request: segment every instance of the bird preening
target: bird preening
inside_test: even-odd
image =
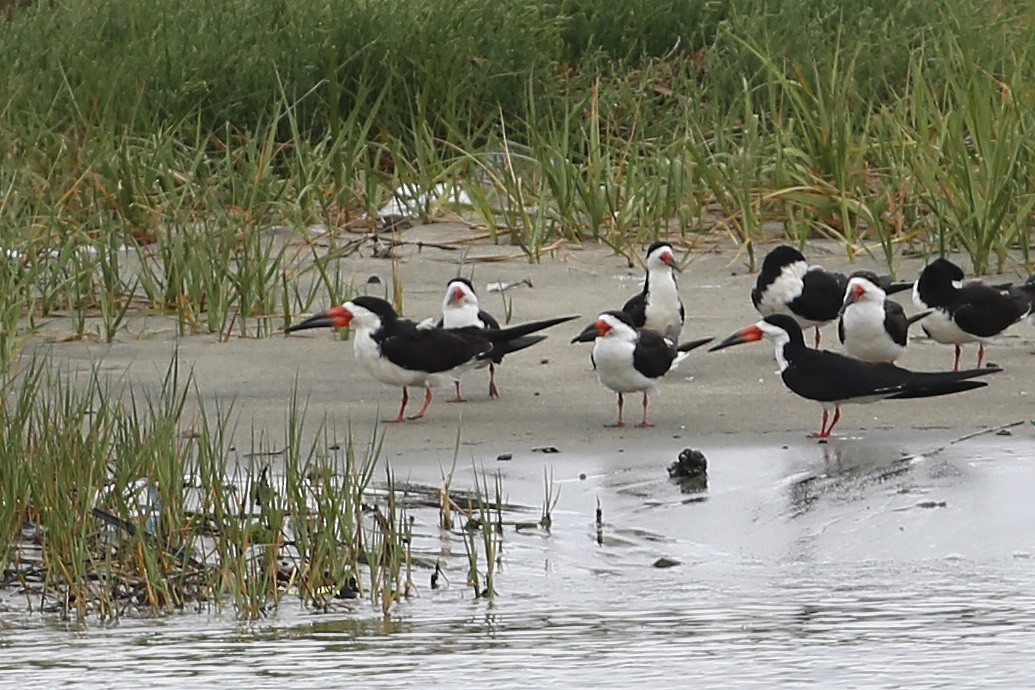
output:
[[[865,270],[846,275],[809,265],[801,251],[781,244],[766,256],[749,298],[764,318],[715,344],[709,352],[764,339],[772,341],[783,384],[795,394],[822,405],[822,421],[815,437],[828,438],[840,419],[843,404],[952,395],[988,386],[984,378],[1002,369],[984,363],[985,345],[1010,326],[1027,318],[1035,323],[1035,275],[1021,285],[988,285],[975,280],[965,281],[962,269],[944,258],[931,261],[913,282],[898,282]],[[545,341],[544,330],[578,317],[563,316],[504,327],[480,306],[472,281],[460,277],[449,280],[442,302],[441,317],[417,323],[399,316],[386,300],[363,295],[316,314],[287,329],[291,333],[312,328],[351,327],[355,360],[377,381],[402,388],[402,401],[394,422],[425,417],[433,398],[433,387],[454,385],[456,401],[466,401],[461,392],[461,376],[474,369],[489,369],[488,398],[498,398],[497,367],[505,356]],[[692,351],[713,340],[710,336],[680,341],[687,318],[676,280],[678,266],[671,243],[655,242],[646,249],[643,289],[617,309],[605,309],[570,342],[593,344],[590,359],[596,380],[617,395],[616,427],[624,426],[625,395],[640,393],[643,413],[637,426],[650,427],[649,406],[667,375],[682,365]],[[905,352],[915,323],[935,342],[955,345],[956,354],[952,371],[915,371],[894,364]],[[844,354],[820,349],[820,328],[834,321]],[[959,371],[960,345],[978,342],[977,368]],[[910,315],[888,295],[910,289],[918,311]],[[424,386],[424,401],[415,414],[407,417],[410,386]],[[806,346],[804,329],[815,329],[814,347]]]
[[[913,299],[917,307],[934,312],[920,324],[926,334],[936,342],[953,345],[955,349],[954,370],[959,370],[962,344],[979,343],[977,367],[982,367],[985,354],[985,345],[1012,325],[1024,319],[1032,311],[1032,295],[1024,289],[1014,291],[984,284],[978,280],[964,281],[964,273],[960,267],[944,258],[937,258],[924,268],[914,286]]]
[[[814,347],[819,347],[821,341],[820,328],[838,318],[841,312],[849,279],[842,273],[828,271],[819,266],[809,265],[800,251],[788,245],[778,245],[764,257],[762,266],[751,294],[752,303],[762,316],[780,313],[793,317],[803,329],[813,327],[815,332]],[[871,274],[879,287],[887,294],[909,289],[911,283],[894,283],[889,276],[877,277]]]

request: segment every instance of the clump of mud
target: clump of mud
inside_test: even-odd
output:
[[[701,451],[685,447],[679,454],[677,460],[668,466],[667,470],[670,478],[676,481],[684,493],[700,492],[707,490],[707,459]]]

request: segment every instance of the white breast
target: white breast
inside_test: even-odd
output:
[[[849,305],[843,316],[844,338],[844,347],[851,356],[867,361],[878,362],[892,362],[904,351],[904,347],[895,342],[884,329],[885,312],[882,304],[876,302],[860,301]]]
[[[681,304],[675,279],[671,271],[659,272],[652,277],[650,284],[650,290],[646,299],[644,327],[652,329],[661,333],[671,340],[677,341],[683,325],[681,317]]]
[[[478,316],[479,308],[477,305],[465,304],[461,306],[453,306],[443,310],[443,328],[461,328],[473,326],[481,326]]]
[[[953,323],[945,311],[941,309],[935,309],[933,313],[923,319],[920,323],[922,329],[935,341],[944,344],[962,344],[976,342],[991,342],[990,338],[980,338],[965,332]]]
[[[635,344],[616,338],[596,338],[593,351],[597,377],[600,383],[615,392],[626,393],[641,391],[655,392],[656,388],[655,381],[640,374],[633,365],[633,355]]]

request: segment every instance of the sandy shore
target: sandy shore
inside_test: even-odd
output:
[[[503,320],[503,298],[486,290],[488,283],[529,279],[534,287],[520,286],[506,293],[513,303],[512,323],[566,314],[580,314],[582,318],[547,331],[548,341],[509,357],[497,373],[502,399],[488,400],[486,371],[473,372],[463,381],[467,404],[449,404],[450,390],[440,390],[425,420],[386,426],[385,444],[389,456],[427,450],[436,455],[452,452],[459,428],[463,444],[490,453],[504,449],[527,450],[537,446],[636,445],[722,434],[815,431],[819,424],[819,406],[794,396],[781,385],[769,343],[746,345],[716,353],[695,351],[679,371],[668,375],[650,409],[655,428],[604,428],[616,417],[616,396],[596,382],[589,361],[590,345],[570,345],[569,340],[602,309],[617,308],[641,286],[642,270],[602,247],[558,249],[535,265],[521,259],[514,248],[475,243],[464,252],[465,266],[458,266],[462,253],[409,245],[397,249],[406,316],[417,319],[438,314],[446,281],[458,273],[472,276],[484,308]],[[171,318],[150,316],[136,318],[112,345],[83,342],[53,342],[63,334],[60,319],[45,325],[31,349],[45,348],[67,371],[85,373],[95,366],[118,381],[136,386],[158,386],[175,349],[184,368],[193,370],[200,396],[209,410],[232,403],[240,443],[246,443],[260,430],[275,446],[282,437],[293,387],[307,403],[307,424],[314,425],[325,417],[340,438],[350,425],[357,438],[367,438],[376,419],[395,416],[401,392],[372,380],[353,360],[352,345],[323,330],[259,339],[232,338],[222,343],[213,335],[178,338]],[[989,352],[988,360],[1004,367],[985,388],[958,396],[847,407],[839,431],[841,435],[865,436],[867,430],[943,427],[966,429],[995,426],[1035,416],[1034,329],[1026,323],[1014,327]],[[721,338],[758,319],[748,296],[755,279],[731,245],[707,239],[690,251],[679,284],[688,315],[683,339],[710,336]],[[343,259],[343,267],[361,289],[382,297],[392,278],[392,262],[363,255]],[[899,364],[921,370],[948,369],[952,362],[952,348],[916,338]],[[845,271],[868,267],[884,273],[884,267],[865,255],[850,264],[838,245],[815,243],[805,250],[810,262]],[[406,239],[448,243],[467,234],[465,229],[447,223],[407,230]],[[897,267],[900,278],[913,279],[923,262],[904,258]],[[824,329],[824,346],[839,350],[834,327]],[[627,400],[627,418],[636,420],[639,413],[638,395]],[[965,367],[976,363],[976,346],[964,352]],[[914,311],[907,293],[897,296],[910,314]],[[414,411],[421,392],[414,389],[411,404]],[[379,276],[381,284],[365,285],[371,275]]]

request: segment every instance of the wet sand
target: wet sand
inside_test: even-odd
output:
[[[407,456],[416,451],[441,457],[452,453],[459,428],[463,445],[478,453],[527,452],[550,445],[565,450],[589,445],[647,447],[662,440],[681,439],[690,445],[701,436],[782,432],[808,433],[818,429],[820,408],[788,392],[780,382],[770,343],[753,343],[715,353],[696,350],[678,371],[668,374],[649,409],[654,428],[606,428],[616,417],[616,396],[597,383],[589,362],[590,345],[568,343],[601,310],[617,308],[640,288],[644,270],[604,247],[564,247],[544,256],[539,264],[528,263],[515,248],[481,242],[454,251],[411,245],[397,247],[397,270],[404,287],[404,315],[417,320],[439,314],[445,282],[458,273],[472,277],[484,308],[504,321],[504,298],[487,290],[488,283],[530,280],[534,287],[520,286],[505,293],[513,308],[511,323],[577,313],[582,318],[549,330],[546,342],[508,357],[498,371],[501,399],[487,399],[487,371],[474,371],[463,380],[467,404],[451,404],[452,389],[440,389],[425,420],[383,426],[388,456]],[[170,317],[137,316],[112,344],[55,341],[70,331],[60,318],[45,324],[29,351],[42,348],[69,372],[87,373],[95,366],[118,382],[157,388],[176,350],[183,368],[193,372],[201,398],[209,412],[232,403],[239,443],[248,443],[257,429],[275,446],[281,440],[294,387],[307,406],[307,425],[326,419],[340,439],[350,426],[356,438],[368,438],[376,420],[396,416],[401,391],[373,381],[354,361],[351,342],[342,342],[329,330],[308,331],[286,337],[220,339],[213,335],[179,337]],[[1025,322],[1014,326],[987,355],[1005,370],[989,378],[989,387],[943,398],[846,406],[835,435],[864,438],[870,430],[944,428],[966,431],[1033,418],[1035,329]],[[686,262],[678,281],[688,316],[682,338],[723,337],[758,319],[748,296],[755,279],[732,244],[707,237],[682,257]],[[367,251],[342,260],[343,274],[353,276],[359,290],[383,297],[392,285],[392,260],[374,258]],[[917,370],[950,369],[953,348],[928,341],[917,328],[900,365]],[[887,272],[882,263],[864,255],[849,263],[839,245],[817,242],[805,248],[811,263],[848,272],[862,267]],[[469,238],[469,230],[442,222],[405,231],[404,240],[444,243]],[[900,279],[914,279],[923,261],[903,258],[896,267]],[[638,421],[640,411],[638,394],[626,400],[626,420]],[[835,326],[823,329],[823,346],[839,351]],[[976,363],[976,345],[964,352],[964,367]],[[417,409],[422,391],[412,389],[410,412]],[[908,292],[895,296],[914,313]],[[367,284],[368,276],[378,276],[381,284]],[[995,280],[1018,280],[1019,272]]]
[[[466,547],[456,532],[439,530],[437,509],[415,507],[414,553],[442,563],[445,587],[429,587],[430,569],[416,569],[417,597],[397,605],[388,619],[370,605],[346,603],[318,613],[287,602],[262,622],[241,623],[231,613],[134,619],[69,634],[59,625],[39,626],[36,616],[5,614],[0,623],[15,629],[3,639],[10,672],[50,685],[83,686],[102,676],[113,687],[136,687],[143,666],[153,687],[180,687],[187,676],[218,685],[231,676],[259,687],[281,687],[285,676],[317,688],[350,670],[371,687],[395,687],[410,682],[439,688],[482,678],[491,666],[495,686],[665,683],[691,676],[708,687],[835,685],[847,687],[1024,686],[1034,613],[1032,578],[1033,383],[1035,328],[1016,325],[988,355],[1005,369],[986,388],[945,398],[848,406],[834,439],[823,445],[805,437],[819,425],[819,408],[782,387],[769,342],[692,354],[682,370],[666,378],[650,412],[656,427],[614,429],[615,395],[597,384],[589,363],[590,346],[567,342],[600,310],[619,307],[639,286],[643,271],[602,248],[559,250],[536,265],[518,260],[469,263],[485,309],[502,316],[502,298],[485,290],[487,283],[530,279],[534,284],[512,290],[514,322],[579,312],[583,318],[550,330],[548,341],[507,358],[499,373],[502,399],[487,400],[487,372],[473,372],[464,382],[467,404],[447,404],[452,390],[441,390],[425,420],[384,426],[384,450],[399,480],[435,488],[449,470],[460,429],[454,488],[472,487],[478,470],[498,471],[516,519],[536,521],[545,498],[544,470],[557,498],[552,531],[506,529],[494,600],[474,599],[465,585]],[[114,345],[49,341],[68,334],[68,324],[55,318],[33,343],[68,371],[84,377],[95,367],[118,384],[158,389],[174,351],[193,376],[207,413],[233,405],[234,441],[241,452],[254,440],[281,448],[293,390],[306,402],[309,430],[325,417],[333,440],[368,438],[377,418],[395,416],[400,392],[371,380],[354,362],[351,344],[324,330],[264,338],[175,337],[175,323],[166,317],[136,317]],[[754,280],[732,248],[701,245],[693,250],[679,285],[689,313],[684,338],[726,335],[758,319],[747,297]],[[411,319],[438,314],[445,282],[457,273],[457,253],[403,247],[398,266]],[[667,478],[665,468],[686,447],[701,448],[709,460],[708,485],[688,491]],[[953,349],[920,339],[911,343],[902,365],[931,371],[951,367]],[[378,274],[380,296],[393,275],[391,262],[364,257],[345,260],[358,285]],[[881,267],[869,258],[849,264],[836,246],[812,245],[807,252],[814,263],[844,270]],[[437,225],[410,231],[405,238],[448,242],[466,233],[455,226]],[[477,244],[467,259],[517,254],[511,249]],[[902,261],[900,277],[915,277],[920,261]],[[826,328],[823,341],[837,350],[835,329]],[[626,411],[633,421],[640,413],[634,396]]]

